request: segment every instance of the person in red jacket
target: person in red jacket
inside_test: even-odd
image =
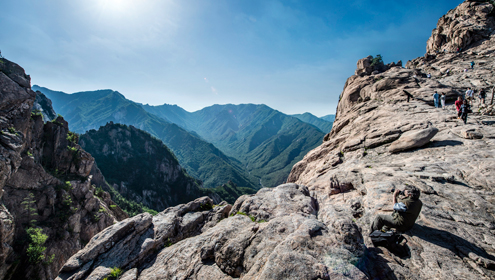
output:
[[[463,104],[463,101],[461,96],[459,96],[457,100],[456,102],[455,100],[455,106],[458,113],[458,119],[460,119],[461,115],[461,111],[460,109]]]

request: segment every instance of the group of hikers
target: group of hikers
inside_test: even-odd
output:
[[[463,120],[465,125],[467,122],[467,115],[471,112],[471,108],[474,104],[475,96],[475,92],[472,88],[468,88],[468,89],[463,96],[458,96],[458,98],[455,102],[455,106],[457,113],[458,119]],[[439,103],[442,109],[446,109],[446,96],[445,92],[439,94],[436,90],[433,96],[434,104],[436,108],[440,108]],[[478,97],[479,101],[479,105],[485,104],[486,94],[485,90],[482,88],[479,92]]]

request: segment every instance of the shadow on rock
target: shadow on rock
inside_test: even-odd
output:
[[[429,145],[429,147],[439,147],[454,146],[463,145],[463,142],[454,140],[443,140],[441,141],[431,141]]]
[[[491,270],[495,270],[495,257],[488,254],[485,250],[466,240],[456,235],[444,230],[437,229],[423,225],[416,224],[408,233],[412,236],[415,236],[426,241],[450,250],[455,254],[462,258],[467,257],[475,262],[479,265]]]
[[[364,254],[355,265],[359,269],[369,277],[369,279],[391,280],[395,280],[399,279],[395,274],[393,269],[389,265],[390,261],[384,258],[380,254],[384,253],[381,248],[375,247],[369,247],[365,249]]]

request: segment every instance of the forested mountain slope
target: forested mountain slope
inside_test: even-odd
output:
[[[120,123],[134,126],[149,133],[163,141],[173,152],[181,164],[190,175],[203,181],[204,187],[215,187],[231,181],[240,186],[244,187],[257,188],[258,185],[255,178],[250,178],[249,174],[234,160],[228,157],[213,145],[194,135],[179,126],[147,112],[139,105],[127,99],[119,93],[111,90],[104,90],[66,94],[62,92],[57,92],[44,88],[33,86],[33,88],[42,92],[52,100],[55,111],[65,117],[71,124],[71,128],[78,133],[83,133],[91,129],[97,129],[109,122]]]
[[[188,130],[198,134],[207,141],[212,143],[227,155],[240,161],[250,174],[259,178],[262,186],[272,187],[284,182],[293,164],[302,158],[305,153],[320,143],[324,133],[314,126],[291,116],[286,115],[265,105],[246,104],[234,105],[230,104],[224,105],[214,105],[195,112],[190,113],[174,105],[165,105],[158,106],[143,105],[144,109],[162,118],[175,122]]]

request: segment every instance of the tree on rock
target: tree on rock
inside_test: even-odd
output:
[[[376,55],[373,59],[372,57],[371,65],[372,67],[375,66],[379,65],[383,65],[383,60],[381,55],[380,54]]]

